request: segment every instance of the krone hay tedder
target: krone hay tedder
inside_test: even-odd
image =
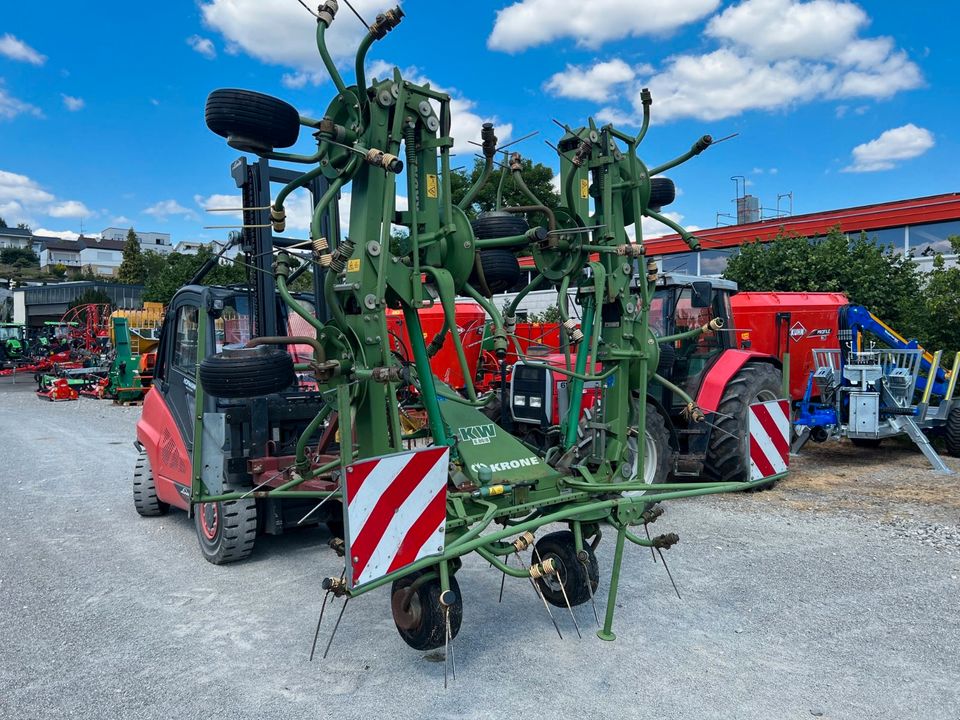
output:
[[[296,498],[343,503],[343,538],[330,543],[345,558],[344,574],[323,581],[328,595],[349,599],[391,583],[393,617],[404,640],[415,649],[436,648],[458,634],[464,609],[456,576],[465,555],[474,551],[505,576],[532,580],[543,603],[564,607],[591,602],[600,580],[595,550],[605,530],[615,541],[600,637],[610,641],[625,542],[660,550],[678,541],[674,533],[651,537],[631,529],[655,519],[659,500],[744,490],[752,483],[643,484],[644,442],[637,442],[637,429],[645,427],[647,383],[667,381],[656,375],[660,346],[680,337],[655,337],[647,323],[657,266],[645,257],[640,221],[646,216],[672,227],[695,249],[699,241],[660,213],[651,201],[651,178],[703,152],[713,141],[705,135],[686,154],[649,169],[636,154],[647,131],[651,99],[645,90],[643,126],[635,136],[608,125],[565,126],[557,144],[563,203],[552,212],[530,193],[530,205],[512,211],[543,214],[548,224],[503,237],[477,239],[465,211],[494,170],[497,139],[491,126],[483,128],[485,172],[457,204],[451,196],[451,101],[445,93],[405,80],[399,71],[368,86],[363,67],[368,49],[402,21],[400,7],[378,15],[356,53],[356,85],[347,87],[325,44],[325,35],[339,7],[329,0],[317,8],[317,46],[337,92],[321,119],[308,118],[280,100],[244,90],[217,90],[207,99],[207,124],[234,147],[269,160],[309,165],[279,192],[268,209],[274,232],[285,230],[285,199],[321,176],[329,186],[314,208],[308,259],[281,250],[271,270],[285,306],[315,329],[315,337],[259,337],[198,362],[190,508],[197,515],[228,501]],[[457,296],[474,299],[494,323],[494,351],[501,359],[515,343],[516,301],[503,312],[490,300],[491,289],[522,253],[533,256],[538,273],[522,293],[556,286],[560,301],[570,394],[558,445],[542,451],[525,445],[502,429],[488,406],[494,394],[479,395],[471,383],[454,317]],[[271,395],[290,387],[297,371],[313,374],[323,403],[298,438],[296,460],[286,468],[282,486],[233,489],[211,470],[205,394],[221,399]],[[304,261],[321,276],[330,320],[322,321],[290,292],[288,280]],[[445,342],[453,343],[468,384],[460,394],[433,376],[429,360]],[[402,310],[413,360],[405,364],[390,352],[386,310]],[[349,187],[352,197],[348,239],[327,233],[339,191]],[[446,313],[447,329],[425,343],[417,310],[438,303]],[[402,422],[397,393],[411,385],[426,422],[419,431]],[[310,156],[277,151],[294,143],[302,125],[314,132],[318,149]],[[292,341],[313,347],[313,359],[296,365],[283,348]],[[581,408],[584,382],[601,385],[593,407]],[[404,176],[407,210],[396,208],[397,181]],[[577,326],[566,288],[575,288],[582,322]],[[716,321],[684,333],[684,338],[720,329]],[[521,159],[513,155],[510,170],[523,188]],[[320,456],[319,446],[330,447],[331,435],[339,440],[335,456]],[[402,243],[391,240],[392,223],[410,233]],[[536,537],[538,530],[556,522],[569,528]],[[689,417],[702,421],[702,411],[687,397]],[[215,319],[222,310],[214,302],[200,311]],[[312,489],[319,478],[331,479],[328,489]],[[408,441],[416,438],[427,446],[410,451]],[[340,418],[338,432],[330,432],[333,417]]]

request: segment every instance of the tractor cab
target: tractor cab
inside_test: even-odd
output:
[[[26,354],[26,345],[25,329],[23,325],[12,323],[0,323],[0,361],[14,361],[23,359]]]

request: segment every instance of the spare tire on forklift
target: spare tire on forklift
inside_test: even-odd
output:
[[[471,222],[474,235],[477,239],[491,239],[522,235],[529,230],[529,226],[523,215],[500,210],[481,213],[477,219]]]
[[[200,381],[204,391],[215,397],[234,399],[257,397],[281,391],[291,386],[295,381],[294,363],[290,355],[283,349],[266,345],[253,348],[228,349],[204,359],[200,365]]]
[[[226,138],[231,147],[246,152],[260,153],[274,149],[290,147],[298,140],[300,126],[300,114],[294,107],[282,100],[262,93],[237,89],[220,89],[212,91],[206,101],[205,120],[209,129],[218,135]]]
[[[734,375],[724,390],[710,434],[704,471],[711,480],[722,481],[746,482],[750,480],[749,407],[753,403],[779,399],[782,393],[782,375],[779,369],[768,363],[752,362],[745,365]]]
[[[507,292],[519,282],[521,275],[521,271],[518,259],[510,250],[498,248],[480,251],[478,255],[483,277],[482,282],[476,267],[472,271],[469,280],[470,284],[484,293],[484,284],[491,294],[497,294]]]

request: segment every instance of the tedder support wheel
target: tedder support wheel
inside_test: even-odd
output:
[[[960,407],[955,407],[950,410],[947,418],[945,438],[947,453],[953,457],[960,457]]]
[[[133,494],[136,511],[143,517],[153,517],[165,515],[169,510],[169,504],[159,501],[149,459],[145,451],[141,451],[136,462],[133,481]]]
[[[218,135],[227,138],[228,144],[239,150],[259,153],[277,148],[286,148],[294,144],[299,136],[300,124],[299,112],[292,106],[284,101],[258,92],[236,89],[219,89],[212,91],[206,100],[205,119],[208,128]]]
[[[247,398],[267,395],[284,390],[295,382],[294,364],[290,355],[283,349],[265,346],[253,348],[228,349],[204,359],[200,365],[200,379],[203,389],[212,396],[223,398]]]
[[[674,182],[671,179],[663,177],[656,177],[651,179],[651,192],[648,206],[655,211],[659,211],[662,208],[673,203],[676,197],[676,190]]]
[[[257,533],[257,514],[256,501],[250,497],[246,499],[196,504],[194,508],[194,522],[202,554],[207,561],[217,565],[238,561],[247,558],[253,550]]]
[[[548,603],[561,607],[566,607],[566,598],[573,607],[588,602],[597,589],[599,582],[599,569],[596,557],[588,545],[583,546],[586,556],[583,560],[578,557],[573,533],[569,530],[550,533],[537,541],[531,562],[538,563],[553,558],[558,572],[535,580]],[[564,599],[564,589],[567,595]]]
[[[711,480],[745,482],[750,480],[749,404],[779,399],[782,391],[782,376],[780,370],[768,363],[748,363],[737,372],[724,390],[709,441],[704,471]]]
[[[854,446],[862,448],[869,448],[874,449],[879,447],[882,442],[882,438],[851,438],[851,441]]]
[[[412,573],[393,582],[391,593],[391,603],[393,618],[399,633],[406,644],[415,649],[423,651],[435,649],[444,645],[446,636],[446,610],[440,603],[441,589],[439,577],[435,569],[426,569]],[[450,587],[455,599],[449,609],[451,640],[458,635],[462,622],[463,606],[459,585],[455,576],[450,574]],[[422,579],[429,574],[434,574],[430,579]]]
[[[482,290],[484,283],[492,295],[507,292],[516,285],[520,278],[521,272],[518,259],[510,250],[497,248],[480,251],[478,255],[483,274],[482,282],[475,267],[469,278],[471,285]]]

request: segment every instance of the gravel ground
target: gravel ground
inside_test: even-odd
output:
[[[878,452],[837,445],[806,450],[790,478],[770,492],[672,502],[656,531],[679,531],[682,540],[667,556],[684,600],[678,601],[661,568],[640,548],[627,548],[613,644],[594,636],[589,605],[575,609],[585,636],[577,640],[569,615],[555,611],[566,639],[560,641],[528,583],[509,581],[502,605],[496,603],[500,576],[472,557],[459,575],[465,603],[463,630],[455,643],[459,679],[444,691],[442,653],[418,653],[405,646],[393,627],[386,590],[351,601],[327,661],[306,660],[321,599],[320,580],[340,571],[322,530],[306,530],[260,541],[252,559],[236,566],[214,567],[200,558],[192,525],[181,512],[159,519],[140,519],[132,506],[133,427],[140,410],[92,400],[52,404],[36,400],[28,385],[0,385],[0,505],[3,509],[0,560],[0,717],[7,718],[476,718],[835,718],[960,718],[960,616],[956,605],[960,583],[960,482],[928,472],[919,454],[898,445]],[[606,540],[599,549],[602,582],[613,544]]]

